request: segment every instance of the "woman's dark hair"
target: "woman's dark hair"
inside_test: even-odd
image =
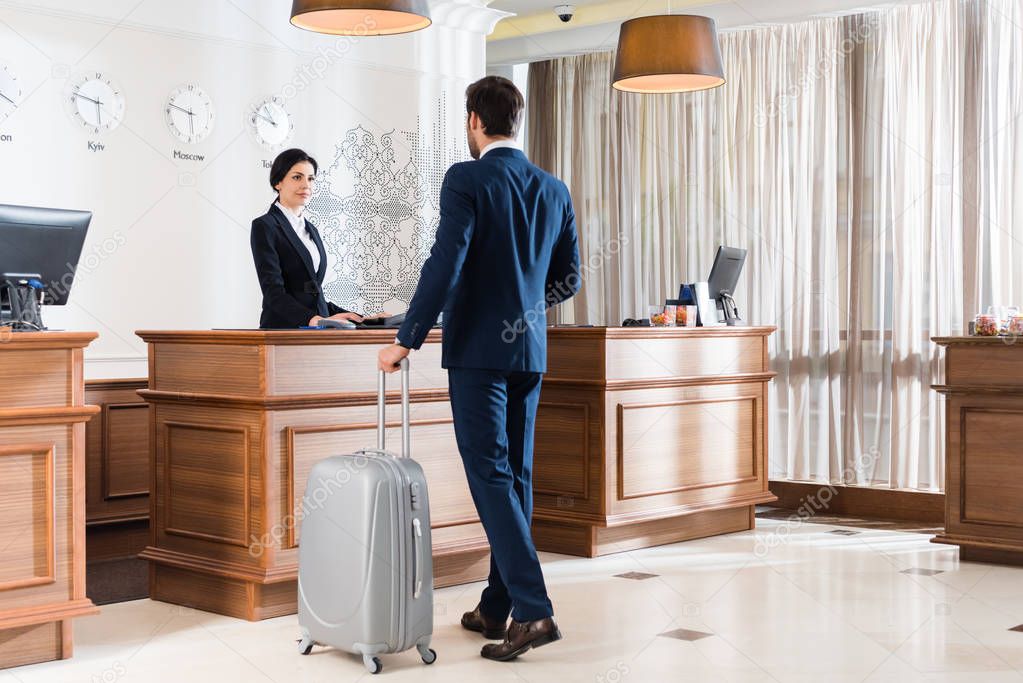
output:
[[[482,122],[486,135],[492,137],[499,136],[516,137],[521,123],[524,106],[524,97],[511,80],[497,76],[487,76],[471,84],[466,90],[466,106],[467,114],[476,113]]]
[[[318,165],[315,159],[310,156],[303,150],[296,148],[292,148],[283,151],[276,157],[272,164],[270,171],[270,187],[276,190],[276,185],[280,183],[295,164],[303,162],[307,162],[311,163],[314,169],[314,174],[318,173]]]

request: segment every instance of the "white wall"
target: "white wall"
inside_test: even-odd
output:
[[[248,243],[251,219],[263,213],[273,198],[264,164],[275,156],[257,145],[245,124],[245,109],[261,96],[284,96],[297,128],[289,145],[302,147],[318,158],[322,168],[336,166],[325,187],[340,200],[368,192],[382,197],[406,181],[421,188],[421,198],[406,198],[402,215],[412,213],[394,228],[394,249],[376,260],[421,259],[422,247],[415,248],[415,235],[431,237],[436,218],[437,170],[465,155],[462,110],[464,86],[485,72],[485,37],[500,14],[468,0],[434,5],[434,26],[407,36],[348,39],[310,34],[288,25],[288,2],[263,0],[116,0],[98,1],[48,0],[34,3],[0,1],[0,62],[18,76],[23,94],[19,107],[0,127],[12,140],[0,143],[0,203],[88,209],[95,213],[69,306],[43,311],[50,328],[98,331],[100,337],[87,351],[87,378],[146,376],[145,348],[133,331],[141,329],[256,328],[261,301]],[[112,132],[92,136],[71,119],[61,98],[68,77],[83,71],[101,71],[120,85],[127,99],[124,123]],[[212,135],[196,146],[176,142],[164,123],[163,105],[170,90],[184,83],[197,83],[211,96],[217,113]],[[326,284],[341,282],[340,249],[365,248],[352,230],[381,231],[389,210],[379,206],[352,221],[349,207],[323,217],[332,255]],[[372,275],[360,275],[351,298],[370,308],[395,308],[396,304],[367,303],[365,296],[381,288],[368,280],[395,272],[382,261]],[[343,158],[370,150],[384,174],[359,174]],[[174,159],[174,150],[204,156],[201,162]],[[102,151],[89,151],[90,141],[105,145]],[[349,136],[361,128],[361,143]]]

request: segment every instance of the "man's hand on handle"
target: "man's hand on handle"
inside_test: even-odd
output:
[[[401,360],[409,355],[409,349],[398,344],[392,344],[381,349],[378,354],[378,365],[379,369],[387,373],[393,373],[399,370],[399,364]]]

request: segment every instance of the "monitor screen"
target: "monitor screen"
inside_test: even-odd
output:
[[[67,302],[92,214],[86,211],[31,207],[0,204],[0,279],[16,279],[20,277],[35,277],[43,282],[45,295],[44,304],[63,305]]]

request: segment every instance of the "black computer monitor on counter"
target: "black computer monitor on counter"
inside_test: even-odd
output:
[[[44,329],[39,311],[39,305],[66,305],[92,214],[88,211],[22,206],[0,204],[0,324],[13,326],[17,330],[31,330]]]
[[[723,312],[723,319],[730,326],[745,324],[739,316],[733,297],[747,254],[747,250],[724,246],[719,246],[708,280],[708,293],[711,299],[715,300],[717,308]]]

